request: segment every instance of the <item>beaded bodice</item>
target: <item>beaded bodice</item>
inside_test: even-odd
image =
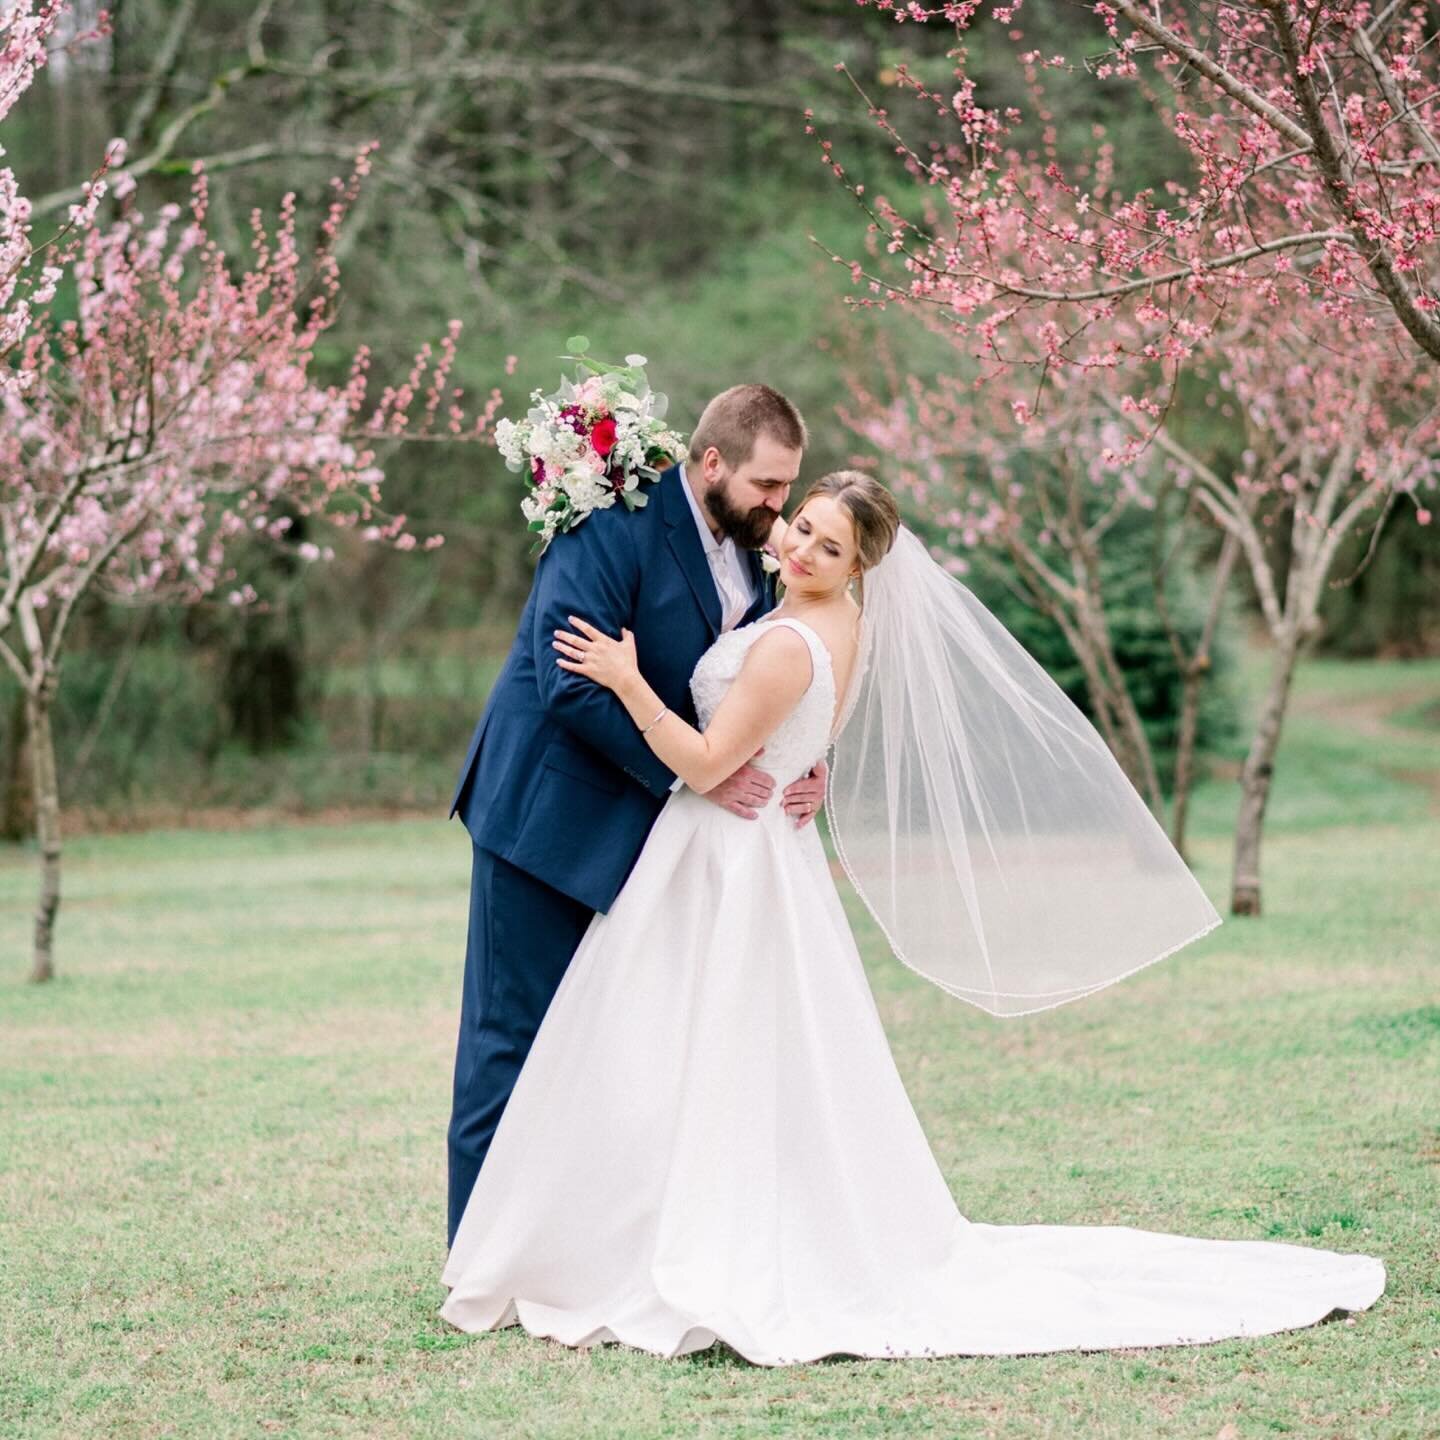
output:
[[[812,682],[792,711],[766,741],[763,754],[753,763],[775,777],[782,787],[810,770],[828,748],[836,698],[833,668],[828,649],[816,633],[800,621],[787,618],[761,620],[721,635],[699,660],[691,679],[691,690],[702,731],[708,725],[742,667],[751,646],[776,625],[784,625],[800,634],[809,648],[812,662]]]

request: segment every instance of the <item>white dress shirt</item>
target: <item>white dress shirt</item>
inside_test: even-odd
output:
[[[683,463],[680,476],[684,491],[691,508],[721,604],[722,612],[721,631],[729,631],[736,626],[755,600],[755,593],[746,556],[729,536],[719,542],[713,534],[704,513],[691,488]]]
[[[716,540],[690,486],[683,462],[680,477],[683,489],[692,511],[721,604],[722,612],[721,632],[733,630],[756,598],[746,559],[732,539]],[[685,783],[677,777],[670,788],[677,792]]]

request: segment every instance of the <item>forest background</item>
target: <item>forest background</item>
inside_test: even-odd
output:
[[[900,67],[943,89],[952,71],[944,25],[904,25],[845,0],[723,0],[712,5],[495,0],[467,4],[124,0],[111,11],[111,33],[57,56],[6,129],[10,162],[35,205],[38,230],[62,212],[113,136],[124,136],[148,206],[185,201],[197,158],[210,174],[213,228],[230,255],[245,253],[252,207],[274,215],[286,190],[298,192],[302,230],[318,225],[329,181],[368,139],[381,142],[372,176],[340,239],[345,307],[318,360],[339,380],[358,336],[375,345],[377,374],[404,374],[413,338],[465,321],[455,376],[473,394],[499,384],[512,411],[558,375],[566,336],[584,330],[598,355],[644,352],[683,429],[713,392],[742,379],[766,380],[797,400],[813,430],[805,476],[857,460],[885,471],[885,453],[863,442],[836,412],[881,363],[900,374],[933,375],[947,360],[935,337],[885,311],[853,309],[851,276],[830,257],[864,255],[866,216],[819,158],[803,112],[844,150],[851,172],[901,193],[906,177],[837,62],[873,95],[894,98],[910,139],[923,144],[928,120],[895,86]],[[199,813],[436,810],[509,641],[533,565],[519,512],[520,484],[489,446],[414,445],[384,455],[387,504],[445,547],[407,554],[340,535],[332,562],[307,564],[296,546],[252,557],[262,606],[126,607],[94,600],[79,614],[54,711],[67,830],[164,823]],[[1387,526],[1358,577],[1327,592],[1316,649],[1348,657],[1440,654],[1440,529],[1404,517]],[[1179,679],[1153,596],[1149,528],[1107,539],[1104,582],[1117,651],[1164,766],[1175,728]],[[1162,183],[1178,164],[1140,89],[1079,71],[1050,79],[1048,99],[1062,157],[1107,127],[1121,188]],[[1228,672],[1243,649],[1254,607],[1242,572],[1222,619],[1200,730],[1210,767],[1234,766],[1245,747]],[[1081,669],[1058,630],[990,569],[966,576],[1083,705]],[[0,832],[17,841],[33,831],[22,696],[0,675]],[[987,105],[1019,104],[1008,38],[989,20],[969,32],[969,68]],[[1104,49],[1092,15],[1064,5],[1027,8],[1025,34],[1044,53]],[[1210,458],[1234,448],[1234,419],[1200,412],[1187,422],[1190,449]],[[1183,567],[1213,569],[1220,538],[1201,529],[1183,548]],[[1202,604],[1176,566],[1166,582],[1182,623]],[[1353,576],[1373,538],[1362,525],[1334,573]],[[83,3],[64,22],[78,32],[97,18]]]

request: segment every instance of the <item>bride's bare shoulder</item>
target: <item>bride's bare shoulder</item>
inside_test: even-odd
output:
[[[843,602],[814,614],[809,620],[811,627],[826,646],[837,669],[847,669],[858,650],[860,635],[860,610],[848,597]]]

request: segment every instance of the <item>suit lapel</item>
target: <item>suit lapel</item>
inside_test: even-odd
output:
[[[684,483],[678,465],[665,472],[658,486],[667,530],[667,541],[691,589],[708,625],[712,640],[718,636],[722,620],[721,602],[711,569],[704,550],[690,503],[683,490]]]

